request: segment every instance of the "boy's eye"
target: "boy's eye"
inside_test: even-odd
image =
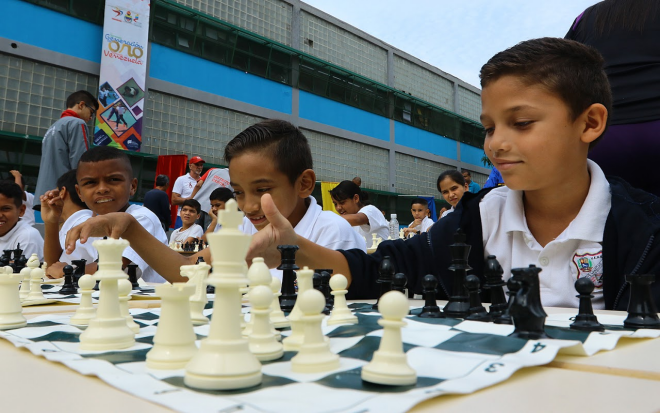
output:
[[[485,135],[488,136],[492,135],[494,131],[494,128],[486,128],[485,131]]]
[[[523,128],[528,126],[532,124],[534,122],[530,121],[523,121],[521,122],[516,122],[515,125],[516,127]]]
[[[259,188],[258,187],[257,192],[262,193],[268,192],[271,188]]]
[[[235,189],[234,194],[235,196],[239,196],[243,195],[243,192],[241,191],[236,191]]]

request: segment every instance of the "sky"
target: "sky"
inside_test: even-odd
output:
[[[525,40],[541,37],[564,37],[573,21],[583,10],[600,0],[408,0],[302,0],[306,3],[331,15],[383,41],[470,84],[479,87],[479,71],[482,65],[496,53]]]

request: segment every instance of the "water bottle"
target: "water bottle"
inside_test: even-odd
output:
[[[389,222],[389,233],[390,239],[394,240],[399,238],[399,223],[397,219],[397,214],[391,214],[391,219]]]

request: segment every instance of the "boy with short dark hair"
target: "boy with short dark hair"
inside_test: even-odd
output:
[[[473,193],[477,193],[481,189],[478,183],[472,181],[471,174],[469,170],[463,169],[462,172],[464,179],[468,186],[468,191]]]
[[[90,148],[91,143],[87,128],[87,124],[95,115],[98,108],[98,101],[92,94],[84,90],[80,90],[69,95],[66,101],[66,109],[61,116],[48,130],[44,136],[42,143],[42,149],[39,173],[35,193],[35,210],[40,210],[40,202],[39,197],[48,191],[56,188],[56,180],[66,172],[76,168],[81,155]]]
[[[183,244],[183,243],[192,242],[197,239],[200,239],[204,234],[203,228],[194,222],[200,217],[201,207],[199,202],[193,199],[187,199],[181,204],[180,215],[182,222],[182,227],[179,228],[173,231],[170,237],[170,243],[177,242]]]
[[[5,250],[13,250],[19,247],[23,250],[23,254],[28,258],[34,253],[36,253],[40,261],[43,260],[43,239],[37,230],[20,219],[23,215],[26,208],[22,201],[23,193],[20,186],[13,182],[4,180],[0,182],[0,251]]]
[[[208,226],[202,238],[205,242],[207,234],[216,232],[223,226],[218,221],[218,211],[225,209],[225,205],[227,201],[234,198],[233,191],[229,188],[222,187],[214,189],[209,198],[210,204],[209,215],[211,218],[211,222]]]
[[[428,200],[421,198],[414,198],[411,202],[411,213],[413,217],[413,222],[410,223],[408,228],[403,229],[406,238],[409,238],[427,231],[434,223],[432,219],[428,217]]]

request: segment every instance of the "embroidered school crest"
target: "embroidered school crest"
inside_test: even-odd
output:
[[[602,258],[602,251],[597,251],[599,252],[591,253],[587,252],[582,254],[576,252],[573,257],[572,261],[577,271],[577,278],[589,277],[594,284],[595,288],[602,288],[603,265]]]

